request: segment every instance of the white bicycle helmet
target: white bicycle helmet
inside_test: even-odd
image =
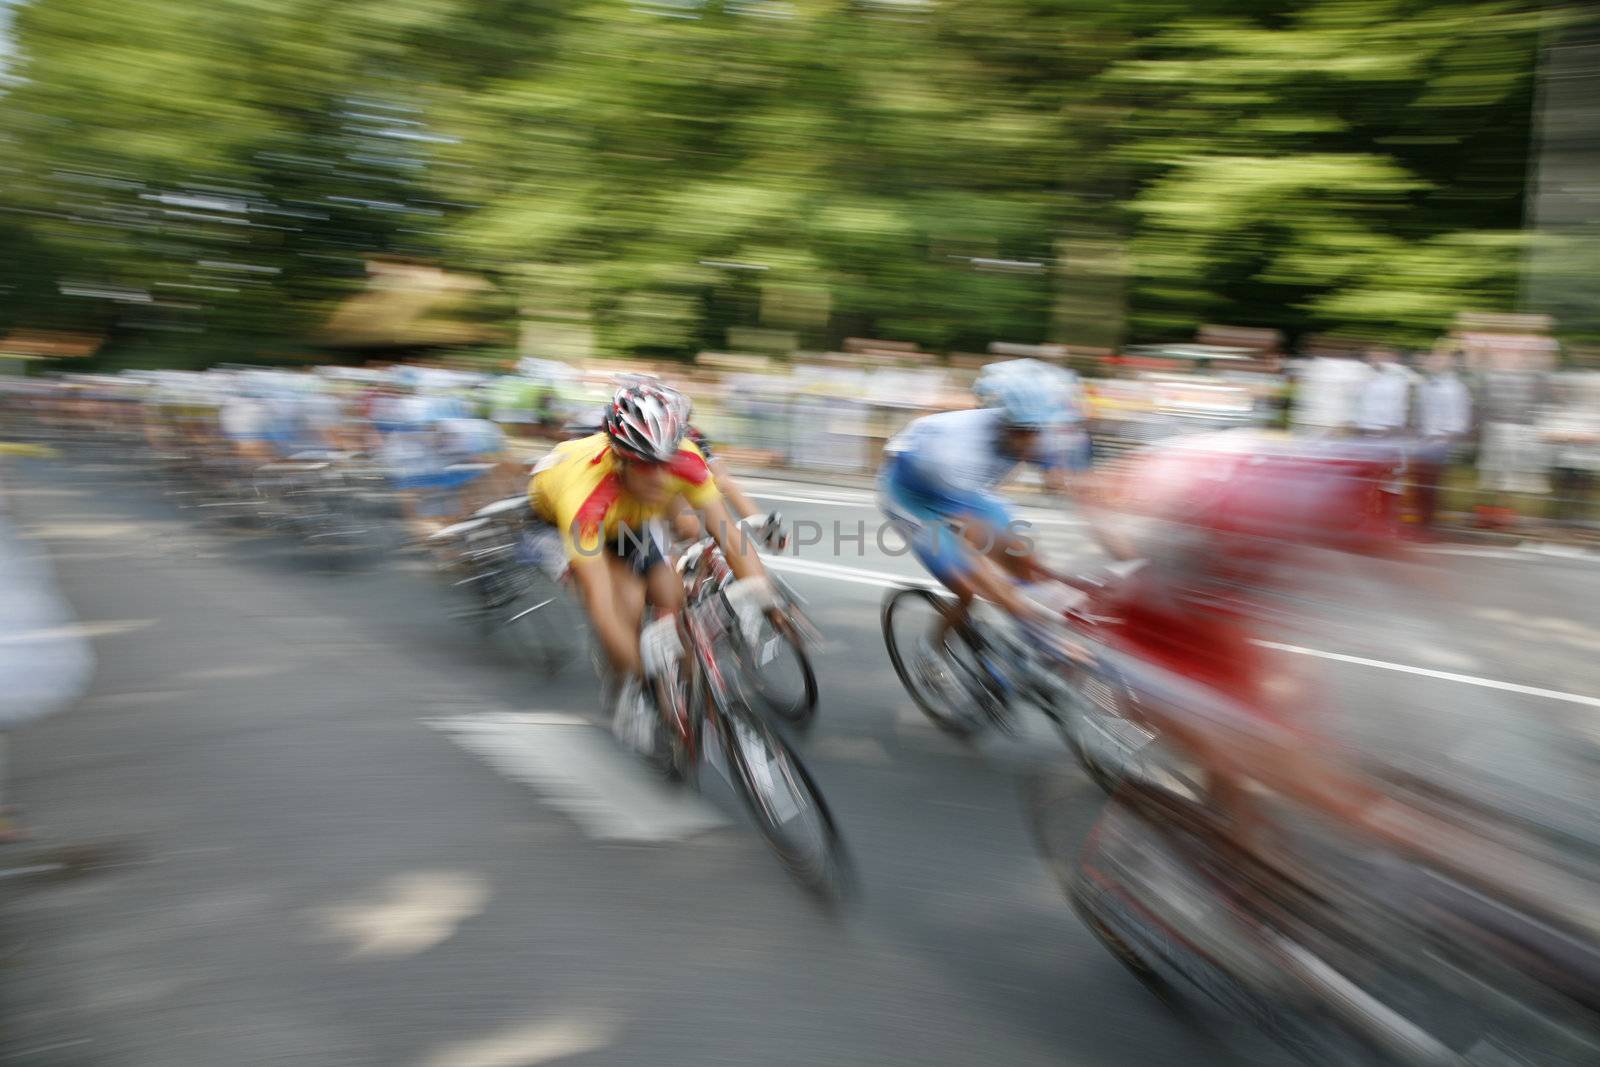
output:
[[[604,420],[604,429],[614,449],[625,455],[648,462],[666,462],[675,456],[685,435],[686,425],[659,387],[638,385],[620,387],[614,395]]]
[[[1000,409],[1005,423],[1019,429],[1040,430],[1063,423],[1069,417],[1070,376],[1055,366],[1035,359],[1017,359],[986,365],[974,385],[974,394],[984,405]]]
[[[681,422],[688,425],[692,411],[692,400],[680,390],[667,384],[658,376],[645,372],[625,372],[615,376],[614,380],[619,389],[634,387],[654,390],[664,398],[675,412]]]

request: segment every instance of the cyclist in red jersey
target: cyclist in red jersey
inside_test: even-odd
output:
[[[1146,669],[1140,709],[1153,731],[1204,771],[1208,795],[1244,827],[1257,822],[1252,783],[1364,824],[1382,798],[1351,769],[1339,766],[1331,745],[1306,722],[1303,695],[1279,692],[1270,682],[1284,672],[1274,653],[1260,643],[1272,597],[1291,588],[1310,551],[1319,549],[1387,556],[1405,551],[1397,516],[1404,452],[1394,444],[1359,441],[1306,443],[1236,431],[1183,439],[1137,452],[1117,475],[1121,508],[1142,521],[1144,565],[1111,593],[1106,604],[1119,621],[1103,635],[1109,645]]]

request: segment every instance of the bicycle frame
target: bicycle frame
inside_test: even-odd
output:
[[[735,577],[719,545],[710,537],[704,537],[678,558],[677,568],[684,581],[686,602],[696,605],[724,589]],[[768,571],[767,576],[783,597],[785,605],[784,615],[807,645],[821,644],[821,632],[803,609],[805,601],[779,574]]]

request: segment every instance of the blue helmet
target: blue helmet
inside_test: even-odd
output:
[[[1053,365],[1034,359],[1016,359],[985,365],[972,390],[981,403],[1001,410],[1003,419],[1008,425],[1021,429],[1038,430],[1061,424],[1069,419],[1072,388],[1071,376]]]

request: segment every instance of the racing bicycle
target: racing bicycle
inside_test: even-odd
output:
[[[1014,733],[1018,714],[1031,705],[1053,724],[1088,775],[1109,794],[1133,770],[1155,735],[1140,725],[1135,694],[1109,659],[1102,655],[1084,661],[1047,652],[1046,643],[991,605],[977,603],[941,642],[934,637],[957,604],[953,595],[919,585],[891,589],[882,606],[882,626],[887,650],[896,674],[919,709],[942,731],[966,741],[993,731]],[[1079,576],[1069,582],[1083,597],[1062,607],[1061,616],[1069,632],[1091,638],[1098,629],[1115,621],[1101,606],[1116,579]]]
[[[738,627],[719,598],[708,597],[686,605],[678,616],[656,620],[646,626],[640,640],[647,664],[655,663],[645,695],[660,717],[653,762],[663,763],[671,778],[697,784],[713,738],[727,768],[727,776],[765,840],[796,879],[825,902],[837,903],[847,896],[853,881],[851,864],[840,831],[823,796],[807,768],[776,727],[754,705],[737,679],[740,669],[734,634]]]
[[[584,628],[567,593],[566,563],[557,532],[533,518],[527,497],[515,496],[486,504],[468,518],[431,534],[429,546],[452,561],[446,572],[453,576],[453,587],[466,596],[458,613],[476,624],[485,634],[500,634],[547,677],[556,675],[580,653]]]
[[[724,613],[723,628],[734,648],[740,669],[734,681],[748,685],[761,706],[789,725],[803,728],[813,721],[818,703],[818,684],[808,651],[820,642],[820,634],[804,610],[805,600],[780,575],[768,573],[780,603],[750,615],[750,625],[739,625],[740,609],[734,601],[739,596],[731,568],[716,541],[708,536],[687,547],[678,557],[676,567],[684,582],[686,603],[719,609]],[[772,518],[754,536],[764,542],[778,520]]]

